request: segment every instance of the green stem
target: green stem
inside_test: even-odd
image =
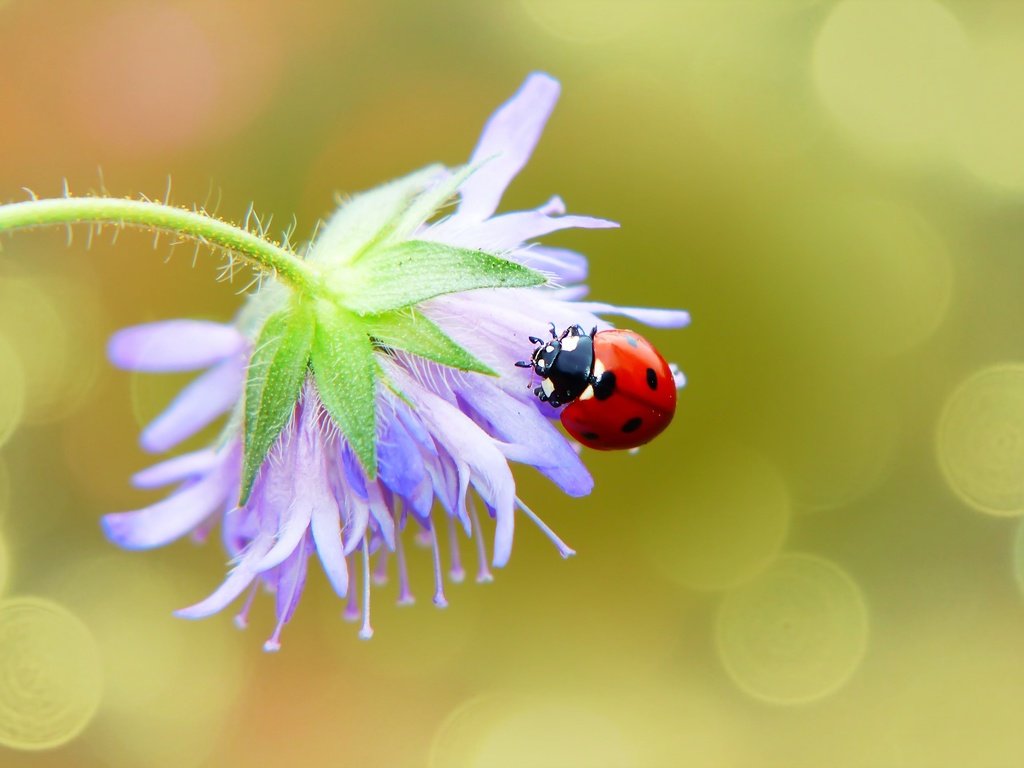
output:
[[[92,223],[142,227],[184,236],[233,252],[261,271],[272,273],[288,284],[301,289],[309,289],[316,280],[311,270],[296,254],[246,230],[203,213],[156,202],[100,197],[81,197],[34,200],[0,206],[0,233],[22,228],[83,223]]]

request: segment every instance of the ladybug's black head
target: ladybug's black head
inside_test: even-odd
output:
[[[588,335],[580,325],[569,326],[561,335],[556,335],[555,326],[550,324],[551,339],[545,340],[530,336],[530,341],[537,345],[529,361],[520,361],[515,364],[520,367],[531,368],[543,382],[533,390],[539,399],[556,407],[563,405],[579,397],[592,382],[592,373],[594,361],[593,339],[596,329]]]
[[[544,343],[536,348],[532,357],[533,368],[535,372],[539,377],[544,378],[548,377],[553,369],[555,369],[556,361],[562,349],[562,343],[558,340],[552,339]]]

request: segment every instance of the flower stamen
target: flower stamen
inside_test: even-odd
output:
[[[440,552],[435,520],[431,519],[430,538],[432,548],[435,580],[435,593],[433,599],[433,603],[440,608],[445,608],[448,604],[445,596]]]
[[[373,581],[374,585],[381,586],[386,584],[388,580],[388,565],[390,557],[390,552],[386,547],[382,547],[379,552],[377,561],[373,573]]]
[[[346,558],[348,572],[353,575],[348,587],[346,603],[342,616],[344,620],[351,622],[356,621],[360,616],[360,608],[356,589],[354,576],[355,572],[351,558]]]
[[[399,579],[399,593],[397,601],[399,605],[411,605],[416,601],[411,592],[408,574],[403,537],[404,530],[399,528],[396,532],[396,548],[397,568]],[[396,524],[398,515],[396,507]]]
[[[245,629],[248,625],[248,617],[259,587],[259,581],[255,580],[249,590],[249,593],[242,608],[233,620],[238,629]]]
[[[451,563],[449,573],[449,578],[455,583],[461,583],[465,577],[465,571],[462,565],[460,552],[457,535],[456,527],[452,519],[448,516],[447,523],[451,553],[450,558]]]
[[[468,501],[469,510],[472,522],[478,555],[478,572],[476,578],[477,583],[488,583],[493,581],[493,576],[489,568],[486,547],[483,537],[483,533],[477,512],[475,503],[471,497]]]
[[[363,583],[363,624],[358,634],[360,639],[369,640],[373,635],[373,630],[370,623],[370,601],[371,585],[370,558],[368,538],[364,536],[362,543],[362,549],[363,571],[362,577]]]
[[[576,554],[575,550],[570,547],[546,524],[517,496],[515,499],[517,505],[531,520],[554,544],[563,558],[567,558]]]

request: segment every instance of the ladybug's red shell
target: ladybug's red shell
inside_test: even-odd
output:
[[[650,442],[669,425],[675,412],[677,391],[673,375],[669,365],[656,349],[640,335],[628,330],[606,330],[594,335],[594,376],[599,382],[565,407],[561,415],[562,424],[571,435],[582,444],[598,450],[633,448]]]

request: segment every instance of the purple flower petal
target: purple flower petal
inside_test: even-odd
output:
[[[633,307],[625,307],[599,302],[580,302],[576,304],[581,310],[595,313],[619,315],[632,318],[651,327],[668,328],[680,328],[688,326],[690,322],[690,316],[688,312],[681,310]]]
[[[340,520],[340,510],[334,497],[328,493],[317,499],[312,507],[311,530],[314,544],[328,580],[335,591],[340,597],[344,597],[348,589],[348,571],[343,549]]]
[[[251,508],[241,508],[235,507],[227,510],[224,515],[222,525],[222,538],[225,548],[232,558],[237,558],[260,533],[258,512]],[[253,493],[255,496],[261,480],[257,479]]]
[[[279,565],[293,553],[309,528],[313,510],[308,496],[304,493],[294,500],[281,515],[280,525],[274,545],[264,558],[257,564],[257,570],[264,571]]]
[[[369,506],[366,500],[358,496],[350,494],[347,498],[347,510],[346,523],[343,533],[343,552],[346,556],[350,554],[360,546],[369,526]]]
[[[493,564],[497,567],[505,565],[510,557],[514,524],[514,503],[515,491],[514,480],[505,458],[486,434],[470,419],[459,410],[436,395],[420,387],[401,373],[403,388],[413,399],[424,422],[450,455],[465,463],[472,473],[472,484],[487,505],[495,510],[497,523],[495,537]]]
[[[378,444],[378,468],[380,480],[384,485],[403,498],[411,498],[427,477],[419,447],[409,433],[400,417],[396,413],[385,417],[382,434]]]
[[[619,227],[618,223],[604,219],[577,215],[551,216],[539,210],[510,213],[491,218],[481,223],[469,225],[455,217],[443,221],[423,232],[423,239],[444,242],[448,244],[497,252],[512,250],[533,239],[557,231],[570,228],[602,229]]]
[[[559,82],[540,72],[529,76],[516,94],[493,114],[485,126],[479,142],[470,160],[470,164],[482,164],[481,168],[461,185],[461,201],[457,216],[481,222],[495,211],[508,184],[526,164],[558,99],[560,91]]]
[[[467,536],[472,536],[472,524],[469,517],[467,506],[468,492],[471,482],[472,476],[469,466],[463,463],[458,465],[458,493],[456,507],[456,515],[464,530]]]
[[[323,451],[322,438],[317,424],[318,406],[311,389],[307,389],[303,401],[297,432],[281,450],[292,452],[292,458],[287,467],[270,467],[265,471],[286,473],[280,482],[290,484],[290,492],[283,508],[277,510],[278,527],[274,545],[257,567],[261,571],[268,570],[281,564],[294,552],[310,527],[314,506],[331,493],[327,486],[326,459]]]
[[[205,449],[175,457],[140,471],[133,475],[132,484],[139,488],[150,489],[180,482],[208,472],[213,468],[220,459],[216,451],[209,449]]]
[[[244,349],[247,345],[246,339],[232,325],[192,320],[170,320],[131,327],[115,333],[108,344],[108,356],[115,365],[124,369],[148,372],[181,372],[208,367]]]
[[[460,393],[470,408],[485,419],[492,433],[508,444],[500,447],[506,457],[535,467],[570,496],[584,496],[592,491],[594,483],[589,471],[567,441],[549,421],[543,417],[531,403],[525,403],[504,392],[493,383],[477,378],[468,381]]]
[[[544,290],[547,298],[562,302],[578,302],[588,294],[589,290],[588,286],[582,284],[565,287],[546,286],[537,290]]]
[[[183,389],[166,410],[147,426],[139,441],[145,450],[156,453],[169,450],[184,440],[192,436],[237,404],[242,396],[245,373],[245,361],[239,357],[233,357],[224,361],[200,376]]]
[[[347,483],[348,487],[364,500],[367,498],[366,482],[361,468],[358,462],[350,448],[346,447],[342,452],[342,465],[344,472],[344,477]]]
[[[145,549],[164,545],[184,535],[197,526],[223,503],[235,489],[237,479],[231,470],[222,465],[199,480],[182,488],[161,501],[139,510],[105,515],[102,523],[106,534],[114,543],[129,549]]]
[[[292,554],[278,569],[276,583],[276,616],[278,620],[278,634],[281,626],[290,621],[298,604],[305,583],[307,571],[308,549],[307,543],[304,538],[297,546]]]
[[[259,573],[253,566],[269,551],[272,544],[270,537],[260,537],[253,541],[249,547],[243,554],[238,564],[229,574],[223,583],[207,598],[189,607],[174,612],[179,618],[192,619],[204,618],[222,610],[240,595],[252,582]]]
[[[570,284],[584,281],[587,277],[588,267],[586,258],[580,254],[566,249],[534,245],[525,248],[510,254],[510,258],[531,268],[554,275],[555,279],[562,284]]]
[[[425,464],[431,483],[434,495],[441,506],[447,513],[453,513],[457,503],[458,489],[458,471],[453,460],[446,450],[438,450],[433,460]],[[423,518],[429,518],[429,508]]]
[[[375,482],[367,482],[367,488],[369,512],[376,524],[379,532],[386,546],[393,551],[395,547],[395,524],[389,508],[386,504],[379,484]]]
[[[411,437],[430,453],[436,453],[436,446],[421,421],[412,415],[407,408],[400,406],[396,406],[396,412],[399,418]]]

